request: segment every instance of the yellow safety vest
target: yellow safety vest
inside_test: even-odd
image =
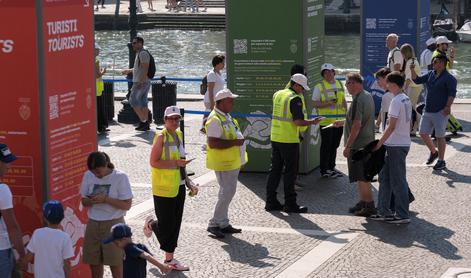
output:
[[[98,77],[100,78],[96,78],[96,96],[102,96],[104,89],[104,83],[102,79],[102,77]],[[97,58],[95,62],[97,64],[99,64],[99,60]]]
[[[271,141],[283,143],[300,143],[299,133],[305,131],[308,127],[299,127],[295,125],[293,121],[293,117],[290,108],[290,103],[292,99],[296,97],[300,97],[302,99],[304,119],[307,119],[304,98],[302,95],[298,95],[296,92],[291,89],[285,89],[276,92],[273,96],[273,108],[271,126],[271,133],[270,137]]]
[[[180,169],[177,167],[170,169],[161,169],[152,167],[152,187],[153,195],[163,197],[168,197],[172,198],[177,196],[179,189],[180,183],[182,178],[180,173]],[[180,130],[176,130],[177,136],[175,137],[170,134],[165,128],[161,132],[163,135],[163,148],[160,160],[177,160],[181,158],[179,147],[182,141],[182,133]],[[159,134],[156,134],[155,138],[153,143],[155,143]]]
[[[321,101],[324,102],[329,101],[327,100],[337,99],[336,103],[335,108],[327,107],[321,108],[317,108],[317,113],[322,116],[329,115],[346,115],[346,110],[343,103],[345,96],[345,92],[343,86],[339,80],[335,80],[336,88],[333,90],[332,85],[325,80],[324,80],[315,86],[320,90]],[[323,119],[320,123],[320,125],[325,126],[329,125],[337,120],[344,120],[345,116],[342,117],[328,118]]]
[[[210,148],[208,143],[207,148],[206,165],[208,169],[211,169],[217,171],[228,171],[232,170],[239,169],[242,165],[239,146],[233,146],[229,148],[223,149],[216,149]],[[237,120],[233,119],[234,118],[229,119],[225,116],[215,110],[213,110],[209,115],[205,126],[206,132],[209,124],[213,121],[217,121],[221,127],[223,133],[221,139],[228,140],[232,140],[236,139],[236,132],[240,129]],[[249,160],[246,152],[245,157],[246,162]]]

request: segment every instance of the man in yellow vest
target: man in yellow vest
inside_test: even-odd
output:
[[[335,79],[335,69],[333,65],[326,63],[321,66],[321,75],[323,79],[320,83],[315,86],[312,97],[313,105],[316,109],[318,115],[328,116],[320,122],[321,141],[320,154],[320,173],[322,177],[330,177],[334,178],[343,176],[343,174],[335,168],[336,155],[343,133],[343,126],[335,126],[334,123],[339,120],[345,120],[345,115],[347,110],[347,106],[345,98],[345,93],[344,88],[341,82]]]
[[[318,124],[322,118],[308,119],[303,98],[301,96],[305,90],[310,90],[307,83],[307,78],[302,74],[294,74],[291,78],[290,87],[276,92],[273,96],[273,109],[271,127],[271,136],[272,154],[271,167],[267,182],[267,196],[265,210],[268,211],[284,210],[285,212],[300,213],[306,213],[308,209],[303,206],[299,206],[296,201],[296,193],[294,187],[298,170],[299,154],[300,132],[306,130],[309,125]],[[278,201],[276,193],[283,170],[283,166],[285,168],[284,179],[284,190],[285,202],[284,206]]]
[[[101,68],[99,59],[98,58],[101,48],[96,42],[95,45],[95,52],[94,50],[95,57],[95,68],[96,88],[96,92],[97,126],[97,132],[101,134],[109,131],[107,119],[105,111],[105,106],[103,93],[104,91],[104,83],[102,77],[106,72],[106,68]]]
[[[452,43],[446,36],[440,36],[436,38],[436,43],[437,47],[433,53],[432,54],[432,59],[440,55],[440,54],[448,58],[448,61],[446,66],[447,70],[453,68],[454,64],[455,54],[456,56],[455,49],[452,47],[448,45]],[[448,48],[450,51],[449,55],[447,54]]]
[[[229,224],[228,213],[228,209],[231,201],[235,194],[239,174],[241,166],[247,162],[247,156],[244,144],[244,138],[237,121],[228,114],[233,110],[234,99],[239,96],[234,94],[228,89],[223,89],[216,93],[214,99],[216,103],[215,107],[209,115],[205,126],[207,137],[207,157],[206,162],[207,168],[214,170],[220,187],[213,217],[209,222],[207,230],[209,232],[217,238],[223,238],[226,233],[240,233],[241,229],[234,228]]]

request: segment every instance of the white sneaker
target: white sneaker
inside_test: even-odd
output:
[[[188,271],[189,269],[189,267],[182,264],[177,260],[176,259],[172,259],[172,260],[168,262],[166,260],[165,264],[167,264],[171,266],[174,270],[181,271]]]

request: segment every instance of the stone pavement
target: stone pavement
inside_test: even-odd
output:
[[[408,180],[417,200],[411,204],[412,224],[399,226],[376,222],[347,214],[348,207],[357,201],[355,184],[349,184],[346,177],[334,179],[321,179],[317,170],[310,174],[302,177],[303,190],[298,192],[298,203],[309,206],[309,213],[300,215],[280,213],[270,213],[263,211],[266,174],[242,173],[239,178],[238,190],[230,208],[230,218],[234,226],[243,228],[243,232],[219,241],[208,236],[205,228],[214,208],[218,189],[213,173],[205,169],[205,155],[201,148],[206,138],[198,133],[201,123],[201,115],[189,115],[185,117],[185,132],[186,148],[190,158],[197,158],[188,166],[201,186],[199,195],[193,198],[187,197],[181,235],[175,257],[191,267],[189,272],[173,272],[167,277],[440,277],[451,268],[465,268],[471,265],[469,206],[471,194],[471,138],[471,104],[458,104],[453,107],[453,112],[464,126],[466,131],[449,143],[446,157],[448,170],[435,172],[423,162],[429,154],[418,138],[414,138],[408,158]],[[129,174],[134,194],[133,206],[125,219],[132,226],[135,241],[147,244],[158,259],[163,259],[163,254],[155,237],[148,240],[142,235],[142,227],[145,217],[154,214],[151,191],[151,176],[148,164],[154,131],[138,133],[129,125],[115,124],[107,137],[99,136],[99,148],[109,154],[115,166]],[[179,107],[203,110],[203,102],[178,102]],[[345,159],[338,153],[338,169],[347,174]],[[148,265],[149,277],[162,277],[155,267]],[[373,183],[376,191],[379,183]]]

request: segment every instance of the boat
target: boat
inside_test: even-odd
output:
[[[466,20],[461,28],[457,31],[456,32],[458,35],[461,42],[466,42],[470,43],[471,41],[471,22],[470,20]]]
[[[458,40],[458,36],[454,27],[454,22],[445,5],[442,3],[440,12],[436,19],[435,19],[433,24],[432,27],[432,31],[433,37],[442,36],[446,36],[449,40],[454,41]]]

